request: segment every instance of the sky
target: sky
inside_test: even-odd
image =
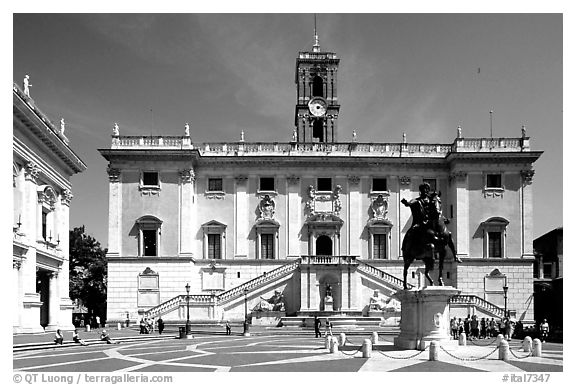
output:
[[[113,123],[118,122],[121,135],[183,135],[185,123],[189,122],[192,142],[237,141],[244,130],[246,141],[289,141],[292,135],[296,97],[294,65],[299,51],[312,50],[314,22],[313,14],[13,14],[13,81],[21,86],[25,73],[30,75],[32,99],[56,125],[64,117],[71,147],[89,168],[73,177],[70,227],[82,226],[103,245],[107,245],[108,186],[107,163],[97,149],[110,147]],[[461,124],[464,137],[490,137],[490,110],[493,111],[493,137],[519,137],[524,124],[533,150],[545,152],[534,166],[534,237],[563,225],[563,22],[561,14],[320,14],[316,17],[321,50],[335,52],[341,60],[338,74],[339,118],[339,139],[349,142],[354,129],[360,142],[400,142],[405,131],[408,142],[452,143]]]

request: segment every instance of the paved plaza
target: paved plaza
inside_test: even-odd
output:
[[[370,335],[354,334],[347,337],[349,346],[343,346],[338,353],[330,353],[323,338],[314,338],[301,333],[290,335],[255,335],[248,337],[233,335],[196,334],[194,339],[181,339],[171,338],[161,339],[145,338],[135,341],[123,341],[117,345],[94,344],[86,347],[76,345],[39,350],[15,351],[13,355],[14,371],[41,372],[253,372],[259,371],[270,372],[378,372],[382,371],[409,372],[563,372],[563,345],[554,343],[543,343],[542,357],[531,357],[521,350],[521,341],[513,340],[510,344],[512,354],[508,362],[499,360],[494,339],[469,342],[467,347],[458,346],[457,340],[444,344],[439,352],[438,361],[429,361],[429,351],[399,350],[392,345],[393,336],[381,336],[370,358],[363,358],[359,346]]]

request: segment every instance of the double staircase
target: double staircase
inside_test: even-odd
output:
[[[263,274],[238,286],[232,288],[219,294],[191,294],[188,298],[191,306],[205,306],[212,309],[211,315],[216,315],[215,309],[229,308],[242,303],[246,292],[252,293],[259,290],[267,290],[271,286],[290,275],[302,265],[313,263],[326,264],[343,263],[356,265],[358,271],[386,290],[390,295],[397,291],[403,289],[403,280],[352,256],[341,257],[327,256],[314,257],[304,256]],[[474,308],[487,316],[498,318],[504,318],[504,309],[497,306],[475,295],[457,295],[450,300],[451,307],[466,307],[470,310]],[[141,316],[149,318],[156,318],[179,309],[187,304],[187,295],[179,295],[145,311]],[[407,284],[408,288],[413,288],[412,284]]]

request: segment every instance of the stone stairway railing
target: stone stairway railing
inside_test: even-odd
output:
[[[497,317],[504,318],[505,314],[504,309],[477,296],[473,295],[458,295],[451,298],[450,303],[451,304],[473,305],[481,309],[491,313]]]
[[[403,290],[403,280],[396,277],[360,260],[357,260],[358,264],[358,269],[366,273],[367,274],[385,281],[391,285],[398,290]],[[412,288],[414,286],[408,283],[408,288]]]
[[[218,305],[225,303],[244,295],[245,290],[251,291],[263,285],[273,281],[294,271],[300,264],[300,258],[295,261],[281,266],[265,273],[253,279],[231,289],[221,293],[216,296]]]
[[[203,294],[194,294],[189,296],[190,303],[196,305],[220,305],[242,296],[246,288],[249,291],[253,290],[290,273],[296,269],[300,264],[300,259],[295,261],[281,266],[265,273],[253,279],[231,289],[223,292],[217,295]],[[149,309],[143,313],[143,317],[154,318],[166,313],[177,308],[182,304],[186,304],[186,295],[182,294],[168,300],[156,306]]]

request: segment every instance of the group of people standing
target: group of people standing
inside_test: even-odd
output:
[[[140,334],[150,334],[154,332],[156,326],[159,333],[161,335],[165,327],[164,322],[160,316],[157,320],[152,319],[144,318],[141,319],[139,324],[140,328]]]
[[[319,318],[315,316],[314,319],[315,338],[317,338],[322,337],[320,329],[321,329],[321,322]],[[325,328],[326,330],[325,335],[333,335],[332,332],[332,325],[328,318],[327,320],[326,318]]]
[[[514,328],[514,324],[510,319],[506,317],[500,320],[495,320],[493,317],[489,319],[483,316],[480,320],[476,315],[468,315],[465,319],[453,317],[450,321],[451,334],[454,339],[458,339],[460,334],[465,333],[467,339],[474,340],[495,337],[499,334],[501,334],[508,340],[510,340],[512,336]]]

